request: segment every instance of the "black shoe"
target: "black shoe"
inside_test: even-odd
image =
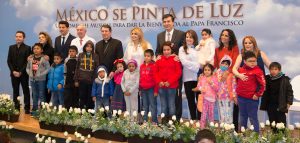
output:
[[[30,111],[29,110],[25,110],[25,114],[30,114]]]

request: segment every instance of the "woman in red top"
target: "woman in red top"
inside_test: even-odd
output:
[[[227,79],[227,77],[229,74],[229,72],[232,72],[233,64],[234,66],[237,56],[238,58],[239,53],[239,49],[237,43],[236,37],[234,33],[231,29],[223,29],[220,35],[219,40],[219,47],[215,49],[214,63],[214,67],[217,68],[219,68],[221,59],[226,55],[227,55],[232,59],[232,63],[228,70],[223,74],[222,79],[223,80]],[[235,129],[237,132],[238,128],[238,120],[239,112],[238,107],[235,103],[233,113],[233,124],[235,125]]]
[[[215,68],[219,68],[219,64],[221,59],[226,55],[230,56],[230,59],[231,57],[233,63],[231,65],[229,68],[230,73],[231,71],[236,59],[239,54],[239,49],[237,43],[236,37],[234,33],[231,29],[223,29],[220,35],[219,40],[219,47],[215,49],[214,64]]]

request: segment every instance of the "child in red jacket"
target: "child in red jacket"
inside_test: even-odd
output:
[[[157,116],[157,102],[158,88],[155,79],[155,69],[156,71],[155,63],[153,60],[154,53],[152,49],[148,49],[144,51],[144,62],[140,67],[140,84],[139,82],[141,94],[143,102],[143,106],[142,108],[144,112],[145,110],[144,119],[146,122],[148,119],[148,113],[150,110],[152,118],[152,122],[158,123]]]
[[[239,110],[240,120],[239,122],[241,127],[247,127],[247,122],[249,117],[251,123],[254,127],[255,132],[259,132],[259,124],[257,114],[259,102],[259,98],[263,95],[265,88],[265,81],[263,72],[257,65],[257,59],[254,53],[252,52],[246,52],[243,57],[245,65],[237,70],[240,72],[248,77],[248,79],[244,81],[240,79],[237,79],[237,86],[236,91],[238,96],[238,100]]]
[[[173,52],[171,46],[172,48],[172,43],[168,41],[163,44],[162,48],[163,50],[163,54],[160,59],[156,61],[156,83],[158,84],[159,88],[159,93],[161,104],[161,113],[163,113],[168,117],[175,115],[175,102],[176,90],[179,84],[179,79],[182,73],[181,65],[179,61],[174,60],[175,55],[174,57],[172,54]]]

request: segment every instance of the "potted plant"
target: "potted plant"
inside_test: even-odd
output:
[[[127,137],[128,137],[128,142],[130,143],[141,142],[145,142],[160,143],[164,142],[166,138],[168,138],[171,134],[171,133],[168,128],[163,125],[157,125],[156,123],[152,123],[151,118],[151,112],[148,113],[148,121],[143,123],[142,125],[139,125],[136,112],[133,113],[134,118],[134,122],[130,122],[129,124],[128,133],[124,135]],[[141,113],[143,117],[144,116],[144,112],[142,111]]]
[[[108,108],[109,107],[105,107],[105,112],[103,108],[100,108],[96,113],[95,120],[96,118],[96,124],[93,128],[94,133],[94,137],[107,140],[118,141],[122,142],[126,141],[126,140],[125,136],[120,132],[125,132],[125,126],[127,122],[122,116],[122,111],[120,110],[118,111],[114,110],[111,118],[110,116],[110,112]]]
[[[15,110],[15,105],[13,101],[10,99],[10,95],[6,94],[1,94],[0,97],[0,119],[3,120],[10,122],[17,122],[19,118],[19,114],[20,114],[18,110],[16,108]]]
[[[41,129],[45,129],[55,131],[62,132],[63,130],[63,125],[62,123],[64,122],[62,118],[63,118],[61,114],[66,112],[67,111],[60,106],[58,110],[56,106],[53,106],[51,102],[49,104],[47,103],[42,102],[42,108],[40,109],[38,113],[38,117]]]
[[[94,115],[95,111],[91,109],[90,108],[87,112],[85,109],[82,109],[81,114],[80,120],[77,130],[77,132],[82,134],[82,135],[86,136],[90,134],[91,135],[92,133],[92,129],[91,129],[93,122],[94,124],[94,119],[92,115],[93,113]]]

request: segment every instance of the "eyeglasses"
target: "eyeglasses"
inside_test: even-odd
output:
[[[246,62],[252,62],[250,63],[257,62],[257,60],[256,60],[246,60]]]

